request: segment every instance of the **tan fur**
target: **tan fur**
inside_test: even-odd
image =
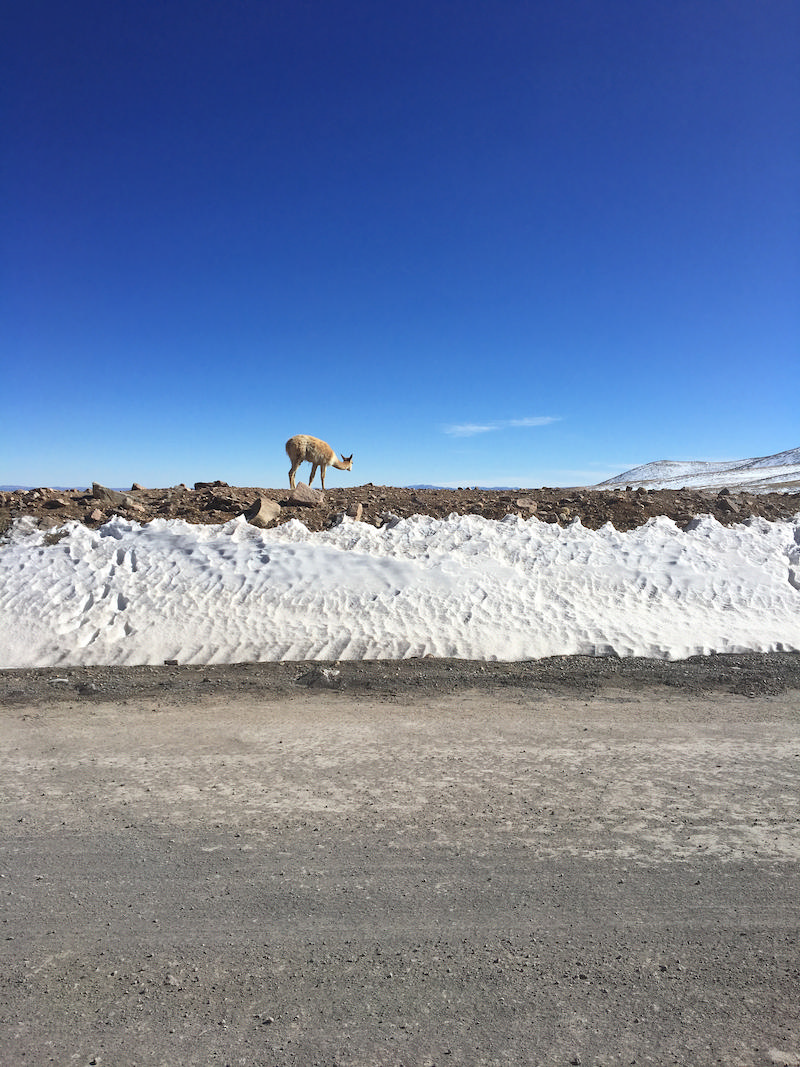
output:
[[[341,470],[352,471],[352,457],[342,457],[341,462],[333,450],[326,442],[312,436],[302,434],[291,437],[286,443],[286,452],[290,459],[292,466],[289,472],[289,481],[291,489],[295,489],[295,475],[301,463],[307,461],[311,463],[312,469],[308,484],[312,483],[317,469],[319,466],[322,488],[325,489],[325,474],[328,466]]]

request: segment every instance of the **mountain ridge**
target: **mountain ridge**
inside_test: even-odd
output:
[[[800,446],[773,455],[726,461],[689,461],[659,460],[639,466],[597,484],[594,488],[616,488],[622,485],[652,489],[692,488],[700,489],[741,488],[752,492],[765,491],[796,490],[800,484]]]

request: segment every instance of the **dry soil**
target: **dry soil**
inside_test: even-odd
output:
[[[485,1065],[554,1064],[800,1064],[800,809],[800,656],[718,656],[679,663],[562,658],[527,664],[466,664],[444,661],[0,672],[0,723],[3,937],[0,943],[0,1061],[7,1064]]]

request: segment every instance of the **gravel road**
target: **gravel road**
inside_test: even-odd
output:
[[[0,672],[2,899],[0,1014],[3,1064],[489,1065],[502,1064],[800,1064],[800,656],[718,657],[673,663],[567,658],[528,664],[469,664],[441,661]]]

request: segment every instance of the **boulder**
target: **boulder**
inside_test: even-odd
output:
[[[323,504],[325,500],[325,494],[323,491],[311,488],[305,483],[297,483],[296,488],[291,492],[288,498],[288,504],[296,506],[315,507]]]
[[[114,504],[118,506],[124,506],[126,502],[126,497],[123,493],[103,486],[96,482],[92,483],[92,497],[101,501]]]
[[[516,499],[516,507],[522,511],[526,511],[530,513],[536,513],[538,505],[536,500],[532,497],[528,496],[524,496]]]
[[[94,482],[91,495],[94,499],[113,506],[119,509],[125,509],[139,513],[143,513],[146,510],[142,504],[134,498],[127,494],[103,486],[98,483]]]
[[[738,513],[739,508],[736,502],[728,496],[723,496],[720,493],[717,500],[717,506],[718,510],[724,513]]]
[[[276,520],[280,514],[281,508],[277,502],[266,498],[261,497],[256,499],[249,509],[243,514],[247,522],[259,528],[266,528]]]

